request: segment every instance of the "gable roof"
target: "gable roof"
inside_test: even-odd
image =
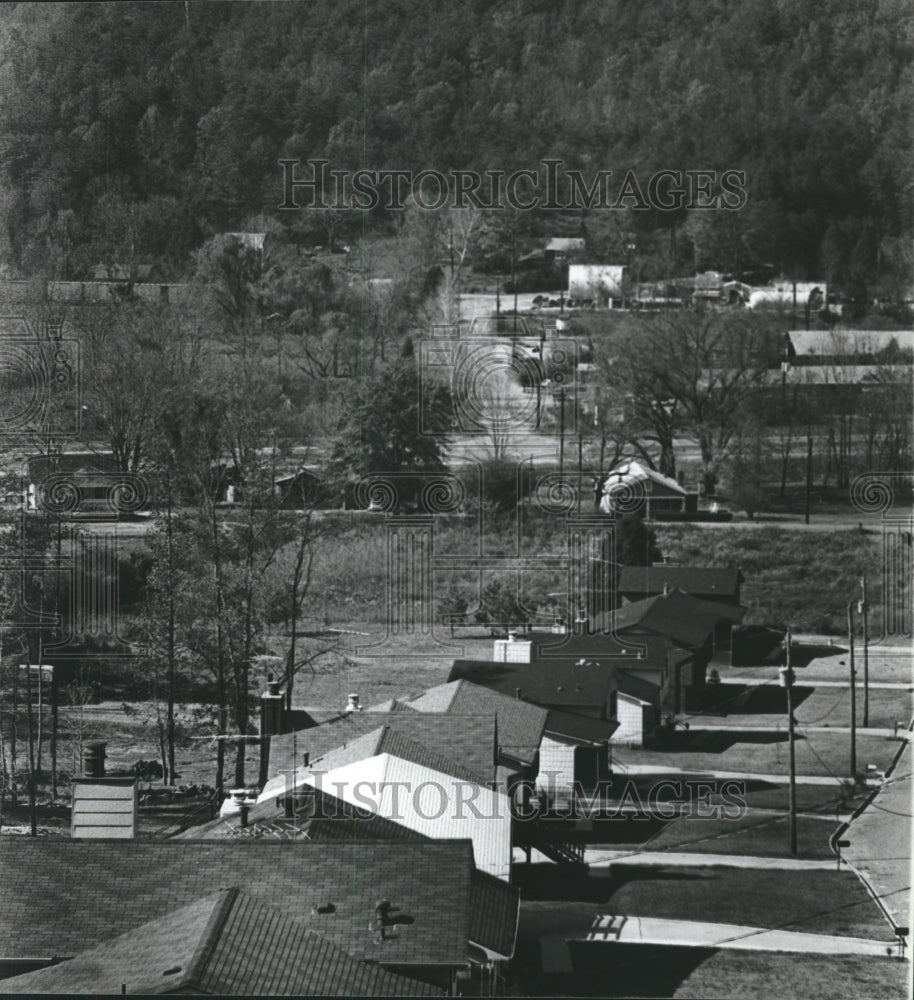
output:
[[[4,885],[0,913],[0,957],[62,957],[75,954],[189,904],[220,887],[242,885],[251,896],[268,902],[299,926],[318,933],[354,957],[386,965],[464,965],[469,959],[473,849],[470,840],[395,842],[384,841],[288,844],[266,841],[76,841],[71,839],[8,837],[0,854],[0,884]],[[378,944],[366,928],[379,898],[386,898],[414,921],[397,927],[397,935]],[[333,913],[319,913],[310,904],[333,903]]]
[[[302,753],[309,752],[312,764],[328,751],[343,747],[353,740],[386,726],[421,745],[428,752],[440,755],[436,766],[450,775],[457,768],[460,778],[472,774],[475,780],[485,783],[494,780],[496,757],[496,726],[494,713],[454,716],[450,715],[436,716],[410,711],[388,712],[352,712],[308,729],[272,737],[270,742],[269,773],[274,776],[302,765]]]
[[[617,589],[620,593],[651,594],[662,594],[665,586],[693,595],[736,598],[739,592],[739,585],[744,579],[740,570],[732,567],[708,567],[674,566],[662,564],[649,567],[628,566],[622,568]]]
[[[629,697],[648,704],[656,704],[660,690],[658,686],[643,678],[637,676],[625,670],[618,670],[617,677],[618,693],[620,697]]]
[[[679,590],[674,590],[624,605],[606,618],[610,628],[617,634],[629,631],[643,630],[666,636],[678,645],[697,649],[705,643],[721,621],[720,616],[703,609],[700,600]]]
[[[615,684],[612,668],[597,664],[563,663],[560,667],[554,663],[515,663],[471,660],[454,660],[448,680],[465,679],[498,692],[516,697],[520,688],[520,697],[541,706],[566,708],[583,707],[592,709],[604,706]]]
[[[585,246],[585,239],[578,237],[553,237],[548,240],[544,249],[548,252],[561,252],[583,250]]]
[[[675,480],[662,474],[631,458],[621,463],[609,472],[603,486],[603,495],[610,494],[621,484],[629,484],[638,483],[642,485],[646,493],[664,495],[687,496],[687,491]]]
[[[230,896],[218,891],[82,952],[71,960],[30,973],[0,980],[0,993],[78,993],[118,994],[124,985],[129,993],[154,994],[186,988],[199,967],[201,947],[215,925],[220,921]],[[181,972],[168,977],[165,971],[176,968]]]
[[[407,708],[428,713],[443,712],[455,714],[480,714],[493,711],[496,715],[499,747],[500,751],[523,764],[532,764],[539,748],[547,716],[547,711],[536,705],[466,680],[456,680],[432,688],[407,703]]]
[[[550,735],[560,737],[581,743],[601,743],[611,738],[612,734],[618,729],[620,724],[613,720],[606,720],[593,717],[555,709],[551,709],[548,713],[546,732]]]
[[[199,993],[211,995],[399,996],[441,995],[442,991],[420,981],[386,971],[378,965],[357,960],[325,938],[296,924],[274,907],[234,887],[213,894],[101,944],[68,961],[31,973],[0,981],[0,992],[25,993],[116,994],[122,990],[128,994]]]
[[[306,782],[321,790],[333,789],[333,795],[359,810],[376,813],[426,837],[436,839],[467,838],[472,841],[476,868],[503,879],[510,878],[512,852],[510,803],[507,795],[387,753],[380,754],[334,769],[319,777],[305,778]]]
[[[668,665],[670,656],[674,651],[668,637],[656,635],[615,636],[608,630],[598,616],[594,624],[598,630],[592,633],[539,634],[531,637],[531,659],[533,663],[548,664],[553,669],[581,659],[598,660],[603,666],[618,668],[662,668]]]
[[[477,869],[473,873],[471,881],[471,919],[470,940],[498,954],[513,957],[519,923],[520,892],[503,881]]]

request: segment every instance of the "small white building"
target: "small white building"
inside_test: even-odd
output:
[[[827,284],[817,282],[776,281],[765,287],[753,289],[750,293],[747,305],[751,309],[782,306],[791,308],[795,302],[797,307],[804,308],[808,302],[812,309],[820,309],[827,301]]]
[[[620,308],[625,296],[623,290],[626,269],[624,265],[570,264],[569,268],[568,287],[568,297],[575,300],[592,300],[599,306],[610,308]]]
[[[652,511],[686,511],[687,491],[675,480],[649,468],[636,460],[628,460],[615,467],[604,482],[600,508],[603,513],[632,513],[645,505],[645,516],[650,519]]]

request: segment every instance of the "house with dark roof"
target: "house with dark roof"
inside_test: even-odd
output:
[[[707,567],[679,566],[663,563],[648,567],[634,566],[623,567],[620,574],[617,590],[623,604],[639,601],[662,594],[666,590],[679,590],[694,597],[720,604],[740,606],[740,588],[744,578],[740,570],[732,567]]]
[[[692,686],[704,686],[708,665],[722,636],[728,636],[733,625],[738,624],[745,613],[745,608],[700,599],[679,590],[668,590],[660,594],[640,601],[626,604],[595,623],[598,627],[611,632],[621,640],[639,641],[643,637],[659,636],[666,639],[685,656],[679,658],[672,672],[672,712],[682,711],[684,688]]]
[[[511,663],[474,660],[455,660],[452,666],[448,682],[466,680],[506,696],[531,703],[548,710],[539,749],[539,763],[536,785],[548,795],[563,795],[577,783],[580,787],[591,788],[610,775],[608,744],[617,728],[617,692],[614,672],[596,663],[568,663],[558,669],[555,663]]]
[[[442,996],[446,991],[441,987],[387,971],[379,965],[358,960],[320,934],[302,926],[275,907],[235,886],[213,893],[86,950],[72,958],[32,972],[0,980],[0,994],[139,995],[358,996]]]
[[[630,634],[614,634],[611,624],[601,623],[607,627],[596,631],[534,633],[523,639],[495,642],[495,658],[497,662],[530,663],[557,674],[583,661],[602,670],[614,673],[616,685],[616,719],[618,726],[612,736],[612,741],[629,745],[648,745],[653,739],[663,711],[673,711],[676,674],[691,671],[694,654],[690,649],[677,647],[668,636],[645,630]]]
[[[299,731],[270,736],[267,769],[269,777],[277,776],[301,766],[305,753],[313,763],[325,754],[344,746],[356,739],[386,727],[389,731],[378,746],[392,746],[393,734],[400,734],[420,745],[426,757],[414,761],[452,774],[457,768],[456,776],[488,785],[495,781],[498,750],[495,713],[434,716],[411,711],[372,712],[355,711],[341,714],[316,726]]]
[[[539,706],[466,680],[456,680],[429,689],[422,694],[399,703],[401,710],[411,710],[426,713],[446,713],[454,715],[495,713],[497,727],[499,764],[509,772],[531,777],[535,775],[540,746],[547,723],[548,711]]]
[[[240,888],[251,914],[234,910],[239,901],[221,903],[230,934],[221,958],[227,979],[213,966],[207,974],[208,949],[166,956],[157,951],[135,966],[137,973],[178,976],[187,971],[199,982],[221,993],[233,978],[231,953],[254,947],[242,930],[249,920],[263,930],[287,928],[304,948],[324,949],[329,961],[342,961],[341,953],[369,970],[350,968],[349,982],[356,996],[373,968],[455,993],[458,977],[497,976],[503,962],[513,954],[519,906],[517,889],[476,869],[472,844],[469,840],[351,841],[324,843],[304,839],[294,845],[260,839],[233,841],[81,841],[59,838],[8,837],[0,854],[0,978],[56,965],[159,920],[175,929],[170,940],[212,940],[188,928],[207,921],[215,910],[202,903],[222,888]],[[240,993],[258,985],[236,967]],[[279,941],[264,945],[279,965]],[[324,988],[346,990],[328,972]],[[186,909],[200,902],[200,908],[189,914]]]

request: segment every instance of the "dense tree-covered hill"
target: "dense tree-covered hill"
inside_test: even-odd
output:
[[[290,2],[176,2],[172,3],[20,4],[0,9],[0,162],[3,176],[0,221],[8,231],[8,262],[21,269],[82,278],[99,260],[153,259],[173,274],[187,266],[189,252],[214,232],[239,228],[260,213],[301,226],[301,213],[277,213],[282,194],[279,158],[326,158],[336,167],[513,169],[553,156],[583,171],[633,169],[642,178],[659,169],[744,169],[749,204],[736,213],[641,212],[634,223],[642,232],[677,237],[689,263],[733,269],[760,266],[839,284],[886,288],[905,274],[911,238],[912,24],[906,0],[437,0],[298,0]],[[542,221],[542,231],[556,230],[555,218]]]

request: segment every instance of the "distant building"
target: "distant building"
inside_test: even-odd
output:
[[[676,481],[633,459],[619,464],[609,473],[603,485],[603,493],[600,502],[600,511],[610,514],[643,512],[649,520],[655,512],[684,512],[690,509],[697,509],[697,497],[689,493]]]
[[[804,309],[808,306],[811,311],[817,311],[825,306],[827,299],[827,287],[826,283],[810,282],[795,282],[781,280],[761,288],[755,288],[750,292],[747,305],[751,309],[778,307],[776,306],[789,307],[795,306]]]
[[[569,268],[568,285],[568,297],[577,301],[590,300],[600,307],[609,308],[620,308],[626,293],[623,290],[626,269],[624,265],[608,265],[570,264]]]
[[[696,598],[736,606],[740,605],[740,590],[744,577],[739,568],[671,565],[665,562],[651,566],[627,566],[622,568],[617,586],[617,590],[623,604],[639,601],[662,594],[668,590],[679,590]]]
[[[578,255],[585,250],[585,240],[581,238],[558,237],[549,239],[544,249],[544,255],[546,259],[555,263],[564,263],[568,258]]]

